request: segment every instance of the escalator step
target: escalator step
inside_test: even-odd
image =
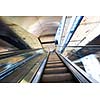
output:
[[[65,67],[59,67],[55,68],[47,68],[44,70],[44,74],[51,74],[62,73],[66,73],[67,72],[67,68]]]
[[[54,64],[47,64],[46,67],[57,67],[66,66],[62,63],[58,63]]]
[[[54,56],[49,56],[49,59],[55,58],[53,59],[58,59],[60,57]]]
[[[47,62],[47,64],[53,64],[58,63],[62,63],[62,61],[53,61],[51,62]]]
[[[48,59],[48,62],[60,61],[60,59]]]
[[[42,82],[46,83],[47,81],[47,83],[50,82],[56,82],[65,81],[69,81],[73,79],[71,74],[69,73],[64,73],[60,74],[44,74],[41,81]]]
[[[49,56],[48,61],[45,68],[42,76],[40,81],[42,82],[40,83],[74,83],[74,79],[73,76],[65,66],[57,55],[56,53],[51,53]]]

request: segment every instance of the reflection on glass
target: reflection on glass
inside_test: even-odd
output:
[[[85,70],[84,67],[84,66],[81,60],[82,58],[88,55],[93,54],[95,55],[97,60],[100,62],[100,46],[98,45],[88,45],[86,46],[70,46],[66,47],[65,51],[63,53],[64,56],[67,57],[76,64],[82,69]]]
[[[20,62],[23,61],[23,60],[28,58],[37,53],[34,51],[30,51],[32,52],[29,52],[18,55],[11,57],[10,57],[3,59],[0,60],[0,73],[5,72],[3,71],[10,69],[8,68],[15,67],[13,66]]]

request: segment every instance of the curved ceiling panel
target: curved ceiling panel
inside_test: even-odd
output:
[[[42,35],[48,34],[52,34],[56,33],[57,28],[61,19],[61,16],[6,16],[11,20],[13,20],[11,21],[18,25],[24,28],[24,29],[38,37]]]
[[[57,28],[61,19],[60,15],[59,17],[38,17],[38,21],[34,24],[31,25],[28,30],[29,32],[39,37],[40,36],[48,34],[52,34],[56,33]]]

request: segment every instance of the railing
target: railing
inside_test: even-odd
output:
[[[39,50],[43,50],[40,48],[38,49],[33,49],[35,50],[31,49],[21,50],[14,50],[2,52],[0,52],[0,59],[6,58],[12,56],[20,54],[27,52]]]
[[[84,71],[76,65],[70,60],[66,57],[65,57],[62,55],[58,53],[57,52],[58,55],[66,65],[73,74],[79,81],[79,82],[84,83],[98,83],[98,81],[97,81],[90,76]]]
[[[10,56],[3,59],[3,57],[0,61],[0,82],[11,82],[11,83],[15,82],[13,83],[18,82],[31,82],[35,76],[41,65],[46,58],[47,57],[47,53],[45,52],[43,51],[45,50],[40,49],[38,50],[26,50],[26,53],[25,51],[21,53],[20,52],[17,54],[12,56],[11,54]],[[26,77],[27,76],[29,77]]]
[[[33,78],[32,83],[38,83],[39,82],[41,77],[43,73],[43,71],[47,62],[48,58],[50,53],[48,53],[46,58],[44,59],[40,65],[40,67],[35,77]]]

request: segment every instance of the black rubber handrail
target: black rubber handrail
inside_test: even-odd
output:
[[[48,58],[50,54],[49,52],[47,55],[40,65],[39,71],[38,69],[36,76],[35,74],[35,76],[32,81],[32,83],[38,83],[40,80],[42,75],[45,68],[45,66],[48,60]]]

